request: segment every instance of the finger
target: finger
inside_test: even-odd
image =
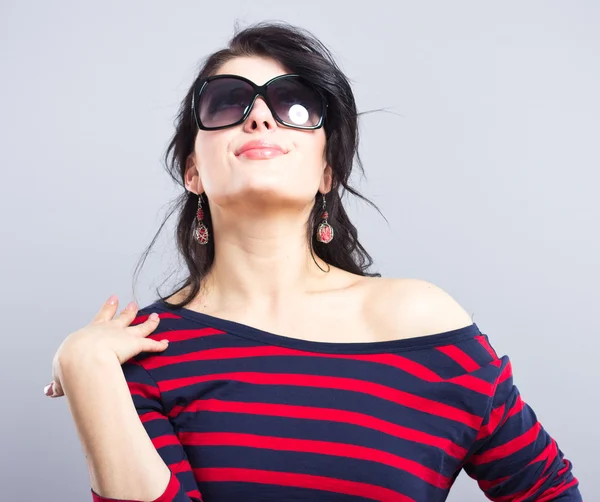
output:
[[[64,392],[61,386],[58,382],[54,381],[53,381],[43,389],[46,396],[51,397],[59,397],[64,396]]]
[[[64,396],[64,392],[62,387],[60,383],[55,381],[53,387],[53,393],[52,397],[55,397],[53,398]]]
[[[115,319],[122,327],[128,327],[135,318],[137,314],[138,310],[138,306],[136,302],[130,302],[119,314]]]
[[[158,325],[160,321],[159,315],[154,312],[147,318],[144,322],[134,326],[129,326],[128,329],[133,335],[142,337],[146,337],[154,331]]]
[[[93,323],[110,321],[114,316],[117,310],[118,304],[118,299],[117,295],[111,295],[103,305],[100,310],[93,319],[92,322]]]
[[[141,348],[140,352],[161,352],[165,350],[168,346],[168,340],[163,340],[159,341],[149,338],[145,338],[140,340]]]

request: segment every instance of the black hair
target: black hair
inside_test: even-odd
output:
[[[172,213],[178,211],[176,231],[177,247],[187,266],[189,275],[171,295],[158,297],[171,308],[185,307],[200,291],[202,280],[209,270],[214,260],[214,239],[201,246],[194,238],[198,199],[197,195],[186,190],[184,180],[187,157],[193,152],[196,135],[199,131],[190,112],[194,85],[198,80],[215,74],[222,65],[233,58],[241,56],[259,56],[274,59],[290,71],[309,79],[325,96],[329,106],[324,127],[326,138],[326,160],[332,168],[332,189],[327,195],[328,221],[334,229],[335,237],[329,244],[317,241],[315,230],[321,219],[322,197],[318,192],[307,225],[307,238],[313,252],[328,264],[358,275],[376,277],[382,274],[366,272],[374,262],[358,239],[356,227],[352,224],[342,204],[343,194],[348,192],[370,204],[381,214],[377,206],[348,184],[355,157],[362,175],[364,171],[358,150],[359,137],[357,108],[349,80],[337,65],[330,51],[309,31],[281,21],[270,22],[262,21],[240,31],[236,26],[233,36],[226,47],[208,56],[203,62],[197,76],[182,102],[175,121],[175,132],[169,144],[164,158],[168,174],[185,189],[173,202],[173,207],[142,257],[142,265],[162,228]],[[211,236],[213,235],[210,207],[206,194],[202,194],[203,220]],[[189,286],[188,295],[180,303],[169,303],[165,299]]]

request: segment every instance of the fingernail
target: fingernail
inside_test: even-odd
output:
[[[107,304],[113,305],[116,304],[118,298],[117,295],[113,295],[115,294],[111,295],[107,301]]]
[[[44,394],[47,396],[49,396],[53,394],[53,388],[52,390],[53,384],[51,383],[44,387]]]

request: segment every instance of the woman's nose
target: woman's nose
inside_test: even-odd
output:
[[[255,101],[249,115],[244,123],[244,129],[248,130],[265,129],[272,129],[277,127],[277,123],[263,98],[259,96]]]

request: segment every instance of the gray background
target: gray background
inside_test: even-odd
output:
[[[90,500],[87,468],[65,399],[47,399],[41,390],[50,380],[51,360],[59,344],[69,333],[88,323],[111,293],[119,294],[122,307],[133,298],[143,306],[153,299],[156,286],[165,294],[181,275],[173,244],[174,217],[168,222],[132,293],[132,276],[135,263],[156,230],[177,190],[160,165],[178,106],[202,57],[223,45],[233,33],[234,21],[284,20],[312,30],[329,47],[352,82],[360,111],[386,107],[397,113],[372,113],[361,118],[361,150],[368,179],[355,176],[355,184],[382,209],[390,225],[364,203],[347,204],[378,270],[387,276],[423,278],[444,288],[462,304],[499,352],[512,357],[516,385],[571,461],[587,501],[600,499],[597,480],[600,444],[598,423],[600,239],[598,235],[600,162],[600,3],[593,1],[515,1],[359,2],[353,7],[346,1],[130,2],[2,1],[0,9],[1,64],[0,101],[2,252],[2,337],[0,439],[0,497],[3,502],[42,500],[73,502]],[[474,481],[462,472],[448,500],[485,501]]]

